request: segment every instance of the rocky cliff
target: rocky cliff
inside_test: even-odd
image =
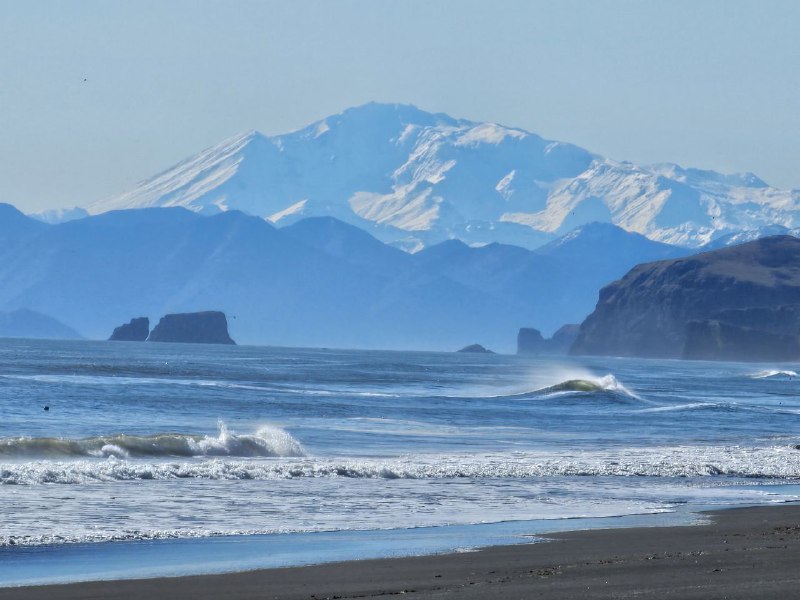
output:
[[[145,317],[133,318],[129,323],[116,327],[108,341],[137,341],[142,342],[147,340],[150,331],[149,326],[149,318]]]
[[[213,344],[235,344],[228,333],[226,317],[224,313],[217,311],[173,314],[163,316],[146,340],[152,342],[206,343]]]
[[[796,335],[800,334],[800,305],[782,305],[778,306],[762,306],[739,309],[732,309],[720,311],[714,316],[716,320],[746,328],[782,334],[791,334]]]
[[[800,335],[785,334],[739,326],[717,320],[707,320],[705,321],[692,321],[687,324],[685,342],[682,357],[688,359],[748,361],[764,361],[773,360],[778,361],[797,360],[800,356]]]
[[[602,289],[595,311],[584,322],[570,353],[629,356],[678,357],[684,355],[689,323],[693,321],[716,321],[737,327],[760,332],[782,334],[797,332],[797,310],[788,306],[800,304],[800,240],[789,236],[774,236],[735,246],[676,260],[661,261],[637,266],[619,280]],[[719,330],[719,340],[738,339],[736,352],[757,361],[764,351],[762,341],[769,336],[761,336],[749,346],[743,331],[708,324],[693,326],[691,344],[687,351],[694,358],[722,356],[716,350],[701,350],[698,337]],[[763,359],[776,359],[773,354]]]

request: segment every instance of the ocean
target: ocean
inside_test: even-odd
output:
[[[170,344],[1,340],[0,353],[0,585],[229,571],[345,559],[469,550],[494,543],[528,543],[534,535],[562,529],[691,522],[699,509],[800,500],[800,383],[793,365],[694,362],[593,357],[543,357]]]

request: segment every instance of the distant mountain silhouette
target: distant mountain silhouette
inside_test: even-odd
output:
[[[9,228],[17,242],[0,247],[0,308],[24,306],[55,317],[92,338],[105,339],[113,328],[139,314],[155,319],[167,313],[194,312],[213,307],[229,314],[231,333],[238,343],[450,350],[480,340],[489,347],[511,352],[519,326],[535,326],[548,335],[566,323],[581,321],[595,305],[599,288],[622,275],[636,263],[686,251],[666,246],[608,224],[586,226],[538,252],[499,243],[473,248],[453,239],[410,255],[383,243],[362,230],[330,217],[309,218],[280,229],[262,219],[233,210],[206,217],[179,207],[111,212],[50,226],[5,209],[18,225]]]
[[[79,333],[55,319],[46,315],[26,309],[19,309],[10,311],[0,311],[0,338],[28,338],[51,339],[81,339],[82,337]]]

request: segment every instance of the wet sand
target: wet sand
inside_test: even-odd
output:
[[[306,600],[402,597],[428,599],[631,598],[717,599],[800,598],[800,504],[727,510],[709,515],[711,524],[693,526],[596,530],[548,535],[549,543],[494,547],[475,552],[409,558],[356,561],[323,565],[229,574],[0,589],[0,600],[143,598],[152,599],[301,599]]]

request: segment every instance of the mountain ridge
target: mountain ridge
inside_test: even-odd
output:
[[[362,230],[331,217],[313,217],[279,228],[263,219],[234,210],[207,216],[178,207],[112,211],[55,225],[41,223],[9,207],[7,211],[21,222],[9,229],[18,233],[15,244],[0,245],[0,310],[23,307],[46,313],[93,339],[104,339],[113,328],[135,315],[155,317],[170,313],[219,309],[231,316],[232,336],[243,344],[448,350],[479,341],[497,349],[511,351],[515,332],[522,326],[534,326],[549,334],[566,323],[581,321],[593,308],[599,287],[623,275],[636,261],[663,257],[663,245],[606,224],[594,228],[592,259],[570,253],[567,244],[555,245],[545,253],[497,243],[476,247],[451,239],[412,255],[388,245]],[[608,249],[622,240],[634,245],[619,257]]]
[[[790,228],[800,226],[800,191],[774,189],[751,173],[729,175],[665,163],[647,166],[611,160],[569,143],[545,139],[523,129],[456,118],[407,105],[372,103],[342,111],[289,133],[269,137],[253,130],[230,138],[187,159],[138,184],[133,190],[91,204],[87,210],[93,214],[126,207],[181,206],[207,214],[236,209],[285,225],[309,216],[331,216],[366,230],[379,239],[413,251],[455,237],[473,245],[500,242],[533,249],[578,226],[594,221],[606,221],[660,242],[697,248],[725,234],[777,224]]]

